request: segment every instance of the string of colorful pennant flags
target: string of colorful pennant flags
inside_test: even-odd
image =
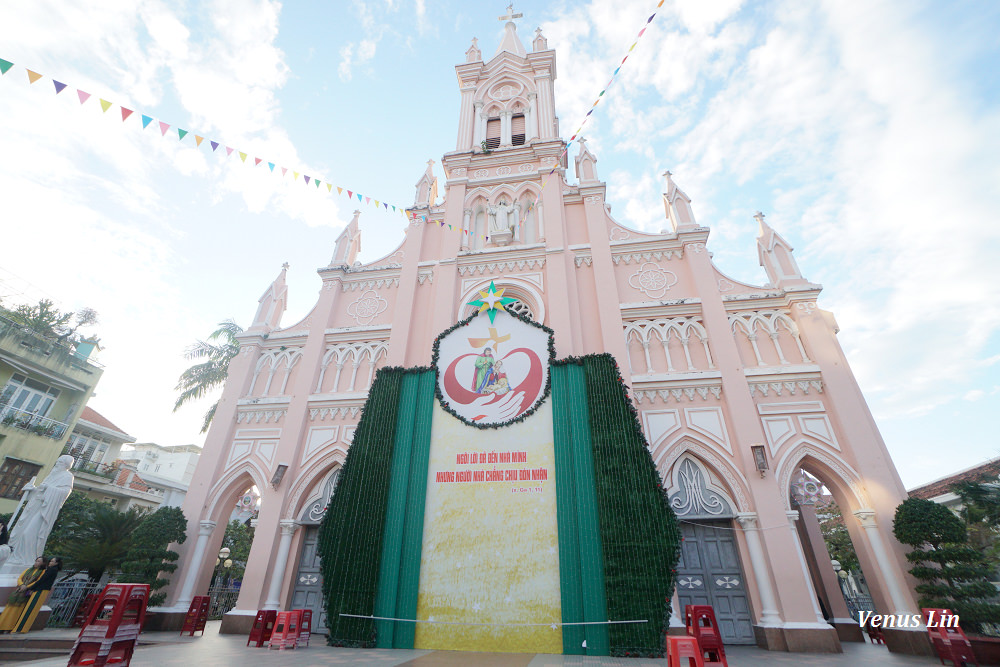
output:
[[[314,185],[317,190],[325,186],[330,195],[335,187],[339,196],[345,193],[350,201],[356,198],[358,202],[399,213],[407,220],[422,220],[425,224],[430,222],[428,215],[410,212],[403,208],[360,193],[351,188],[339,186],[296,170],[291,170],[294,183],[301,175],[305,186]],[[583,128],[616,79],[621,69],[656,15],[656,11],[648,18],[624,57],[613,72],[609,81],[599,94],[549,172],[543,179],[540,189],[544,190],[549,178],[553,175],[567,153],[571,144],[581,133]],[[208,137],[179,127],[140,112],[142,130],[146,129],[155,122],[164,138],[173,126],[179,140],[183,142],[186,137],[193,134],[195,145],[199,149]],[[208,138],[208,143],[214,153],[221,147],[225,149],[227,159],[236,153],[243,164],[247,164],[249,153]],[[258,167],[265,163],[270,173],[276,174],[280,171],[280,178],[287,176],[288,168],[261,157],[253,156],[253,166]],[[103,113],[107,113],[113,105],[119,107],[123,124],[137,111],[101,98],[97,98]],[[45,75],[24,67],[30,85],[37,83]],[[16,64],[0,58],[0,76],[6,75]],[[535,207],[537,201],[531,203],[517,220],[516,226],[523,229],[526,214]],[[51,78],[56,96],[71,86]],[[82,107],[93,94],[77,88],[77,96]],[[440,220],[439,225],[455,231],[452,225]],[[478,235],[481,241],[489,241],[489,235]],[[459,229],[466,236],[470,236],[469,230]],[[661,7],[665,0],[659,0],[656,9]]]
[[[357,192],[353,189],[335,185],[295,170],[291,170],[295,182],[301,175],[304,185],[313,185],[318,189],[325,185],[329,194],[336,188],[339,196],[345,193],[351,201],[356,197],[359,203],[363,203],[395,213],[399,212],[404,218],[408,217],[405,209]],[[201,147],[206,140],[205,136],[181,128],[143,113],[139,112],[143,131],[155,122],[164,138],[174,126],[179,141],[183,141],[189,135],[193,135],[196,147]],[[208,138],[208,144],[214,154],[220,147],[225,149],[226,157],[231,157],[235,152],[243,163],[247,164],[249,153]],[[119,106],[122,122],[125,123],[136,111],[103,98],[98,98],[101,109],[105,114],[114,106]],[[253,167],[265,164],[271,173],[279,173],[284,178],[290,170],[286,167],[260,157],[253,157]],[[41,73],[25,68],[30,86],[45,78]],[[0,76],[5,75],[14,67],[15,63],[0,58]],[[80,105],[84,105],[93,95],[77,87],[77,95]],[[58,95],[71,86],[52,78],[55,94]]]

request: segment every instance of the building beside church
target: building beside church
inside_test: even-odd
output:
[[[607,352],[617,359],[684,537],[672,623],[679,626],[684,603],[713,604],[727,643],[755,643],[774,650],[839,651],[840,642],[861,639],[841,595],[811,508],[824,486],[841,508],[879,613],[917,614],[902,548],[891,535],[892,517],[905,492],[836,336],[836,320],[816,303],[822,288],[803,277],[788,243],[758,214],[758,254],[768,282],[760,287],[726,276],[712,261],[709,228],[697,222],[691,200],[666,172],[663,196],[667,230],[659,235],[640,232],[612,217],[594,155],[582,141],[570,175],[555,113],[556,54],[537,30],[527,51],[510,20],[500,46],[486,61],[474,40],[456,71],[460,96],[456,147],[442,157],[446,181],[439,185],[430,166],[418,182],[406,236],[394,252],[366,265],[356,260],[361,246],[357,212],[336,241],[331,261],[318,271],[322,284],[315,307],[298,323],[281,322],[287,296],[284,269],[262,295],[252,323],[244,335],[183,507],[190,525],[170,594],[172,611],[184,611],[194,595],[205,593],[233,504],[252,486],[262,495],[255,537],[236,608],[225,617],[222,631],[247,632],[258,608],[314,608],[317,628],[323,627],[316,531],[343,462],[377,368],[428,366],[435,336],[475,311],[469,303],[492,283],[517,301],[509,308],[554,330],[556,358]],[[920,650],[923,634],[903,629],[886,632],[892,650]]]

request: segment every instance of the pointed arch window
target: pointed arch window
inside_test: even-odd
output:
[[[525,144],[526,130],[525,118],[524,114],[517,114],[512,117],[511,124],[512,140],[512,145],[517,146]]]
[[[500,118],[490,118],[487,120],[486,135],[486,148],[489,150],[493,150],[499,147],[501,138],[501,122]]]

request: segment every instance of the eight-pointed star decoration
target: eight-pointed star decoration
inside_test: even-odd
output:
[[[479,307],[479,313],[486,311],[489,316],[492,325],[495,320],[495,315],[498,310],[505,310],[505,306],[514,303],[516,299],[502,296],[506,288],[496,288],[492,279],[488,289],[484,291],[479,291],[481,298],[467,304]]]

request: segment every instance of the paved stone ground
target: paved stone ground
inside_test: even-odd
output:
[[[138,647],[131,663],[137,667],[210,667],[218,665],[237,665],[241,667],[303,667],[315,665],[353,665],[369,667],[588,667],[604,666],[627,667],[664,667],[666,660],[519,654],[474,653],[422,650],[368,650],[325,647],[321,636],[315,634],[309,647],[292,651],[282,651],[246,647],[246,637],[218,634],[219,622],[209,622],[204,636],[180,637],[175,633],[144,633],[141,640],[160,642]],[[753,647],[734,646],[726,649],[730,667],[927,667],[940,663],[935,659],[889,653],[883,646],[845,643],[843,654],[814,654],[770,652]],[[66,657],[11,663],[36,667],[67,667],[68,653]],[[32,637],[60,639],[75,638],[79,631],[50,629],[28,635]]]

